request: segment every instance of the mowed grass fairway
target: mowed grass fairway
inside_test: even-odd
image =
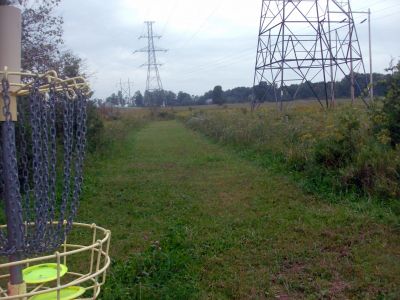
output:
[[[399,228],[374,221],[367,213],[360,213],[343,204],[333,204],[306,194],[288,179],[241,158],[231,150],[215,144],[176,121],[154,121],[139,130],[133,129],[114,146],[109,156],[94,158],[88,161],[85,180],[85,188],[78,221],[93,222],[112,230],[111,254],[115,262],[111,269],[101,299],[236,299],[367,298],[398,299],[400,295],[400,247]]]

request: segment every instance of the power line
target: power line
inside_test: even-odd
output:
[[[166,31],[167,27],[168,26],[172,16],[175,14],[176,10],[177,7],[181,0],[175,0],[174,4],[168,15],[167,19],[165,23],[161,32],[161,33],[163,36]]]
[[[200,33],[207,23],[210,18],[215,14],[220,7],[222,3],[225,0],[219,0],[218,4],[214,7],[214,8],[209,14],[197,28],[193,33],[192,35],[182,41],[175,50],[181,49],[182,48],[192,41],[194,37],[195,37]]]
[[[252,46],[250,50],[250,48],[235,54],[236,55],[227,56],[223,58],[216,60],[210,62],[206,64],[198,66],[194,69],[192,71],[186,72],[185,71],[185,76],[190,74],[213,70],[214,69],[227,66],[233,64],[242,62],[243,61],[237,59],[242,58],[248,56],[253,55],[254,46],[253,48]]]

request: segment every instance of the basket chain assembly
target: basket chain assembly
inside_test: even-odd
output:
[[[73,221],[77,213],[83,178],[82,172],[85,153],[86,135],[86,108],[87,96],[79,87],[72,89],[65,83],[61,88],[59,83],[53,81],[48,84],[48,89],[43,93],[43,78],[36,78],[30,87],[29,94],[22,96],[18,98],[18,121],[16,125],[12,122],[9,107],[10,98],[8,81],[4,79],[2,83],[2,96],[5,104],[3,111],[7,127],[16,126],[17,144],[12,130],[6,130],[3,134],[4,141],[3,147],[9,147],[5,153],[10,153],[10,157],[3,161],[1,168],[2,180],[10,180],[11,192],[16,201],[14,206],[9,208],[12,216],[19,217],[21,222],[11,222],[23,225],[18,228],[12,228],[10,232],[18,232],[19,236],[15,236],[14,243],[9,241],[10,235],[0,230],[0,255],[25,255],[52,252],[64,242],[66,236],[71,229]],[[61,145],[62,151],[62,164],[57,164],[57,145]],[[12,176],[2,176],[5,174],[12,174]]]

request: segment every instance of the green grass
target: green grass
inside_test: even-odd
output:
[[[142,129],[131,128],[114,143],[109,156],[90,157],[86,171],[85,188],[78,221],[93,222],[112,230],[112,249],[113,264],[101,299],[220,299],[311,298],[368,298],[397,299],[400,294],[400,248],[399,227],[381,223],[364,211],[359,211],[342,203],[330,203],[306,194],[289,179],[243,158],[229,149],[216,145],[175,121],[152,122]]]

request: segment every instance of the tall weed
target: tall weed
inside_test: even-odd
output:
[[[376,123],[366,108],[362,107],[353,107],[344,104],[331,111],[324,111],[312,106],[305,105],[292,108],[289,113],[279,114],[273,109],[264,108],[250,114],[241,109],[197,111],[186,117],[186,123],[190,128],[200,131],[219,142],[243,149],[251,149],[262,155],[283,157],[287,170],[298,171],[305,175],[312,184],[334,192],[353,192],[382,199],[400,197],[400,179],[399,175],[400,165],[399,147],[394,149],[390,147],[381,129],[377,135]]]

